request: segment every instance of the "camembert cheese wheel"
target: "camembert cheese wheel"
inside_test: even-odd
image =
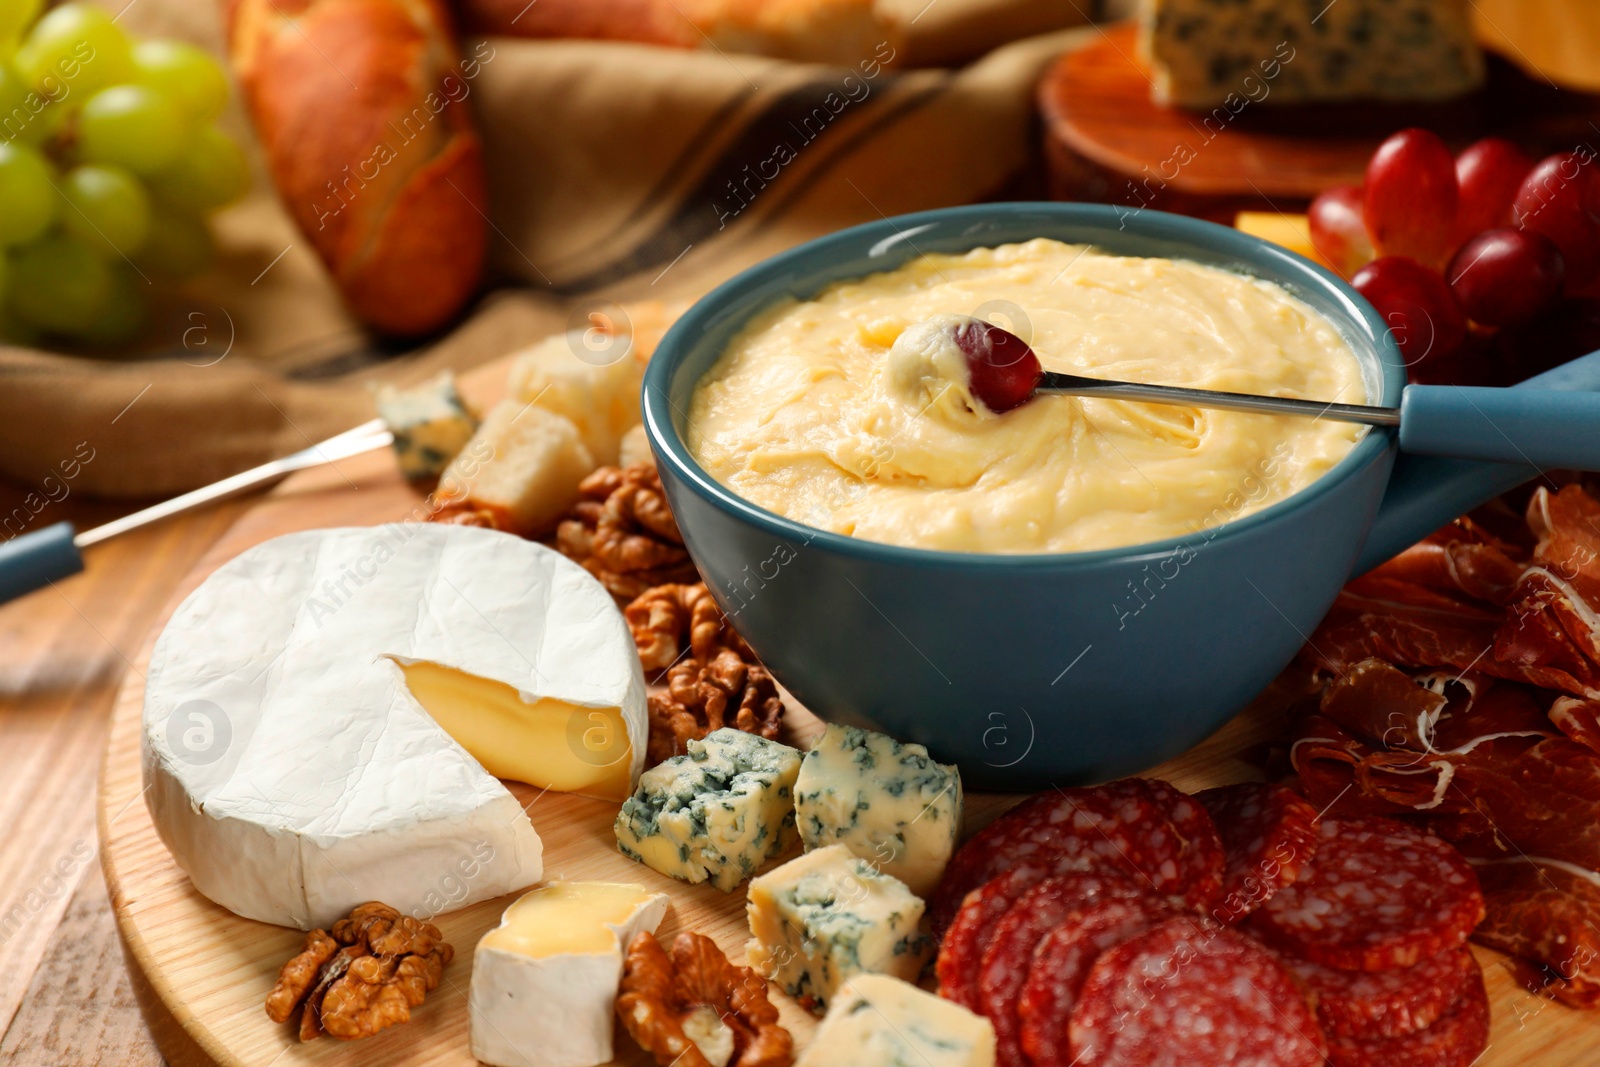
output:
[[[223,565],[180,605],[156,644],[147,677],[143,725],[145,795],[159,834],[201,894],[245,917],[300,928],[324,926],[370,899],[423,918],[530,885],[541,877],[541,843],[520,803],[495,776],[619,801],[628,795],[642,766],[647,738],[644,679],[629,630],[607,593],[586,571],[557,553],[508,534],[454,525],[396,524],[377,527],[313,530],[266,541]]]

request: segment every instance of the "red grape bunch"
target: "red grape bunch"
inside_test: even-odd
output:
[[[1587,330],[1583,345],[1594,335],[1583,298],[1600,295],[1600,160],[1586,147],[1534,161],[1512,142],[1498,137],[1479,140],[1455,157],[1435,133],[1412,127],[1387,139],[1368,162],[1363,186],[1339,186],[1326,190],[1310,204],[1309,221],[1313,245],[1376,309],[1388,324],[1414,377],[1439,380],[1458,377],[1469,354],[1482,355],[1498,335],[1515,343],[1539,336],[1540,319],[1571,321]]]

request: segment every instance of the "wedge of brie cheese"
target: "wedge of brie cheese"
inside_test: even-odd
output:
[[[504,912],[499,926],[482,937],[475,950],[469,998],[470,1031],[473,1057],[494,1067],[593,1067],[613,1058],[614,1005],[623,972],[625,947],[640,931],[654,932],[666,912],[668,897],[632,883],[556,882],[524,894]]]
[[[380,900],[419,917],[511,892],[541,878],[541,843],[519,802],[494,775],[619,800],[629,793],[643,762],[647,735],[644,679],[628,628],[606,591],[584,570],[552,550],[503,533],[455,525],[397,524],[296,533],[259,544],[221,567],[180,605],[158,641],[148,670],[143,722],[143,756],[147,803],[163,840],[201,893],[246,918],[304,928],[326,925],[363,901]]]

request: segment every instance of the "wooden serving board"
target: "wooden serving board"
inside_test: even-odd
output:
[[[416,512],[422,497],[402,482],[386,449],[297,475],[265,497],[225,534],[179,588],[143,644],[118,695],[102,773],[98,810],[102,862],[134,986],[158,1044],[173,1067],[291,1067],[298,1064],[370,1065],[374,1067],[470,1065],[467,998],[473,947],[515,895],[440,915],[435,920],[457,953],[440,986],[406,1024],[354,1043],[323,1037],[302,1045],[290,1025],[273,1024],[262,1007],[282,963],[298,950],[302,933],[241,918],[199,895],[159,840],[144,801],[140,756],[140,725],[145,673],[154,641],[176,605],[214,569],[247,548],[277,535],[310,528],[402,521]],[[667,937],[687,928],[710,936],[738,963],[747,937],[743,890],[728,894],[671,880],[619,854],[611,830],[617,805],[511,784],[543,840],[547,878],[634,881],[668,893],[673,903],[660,932]],[[1477,1067],[1600,1063],[1600,1014],[1582,1014],[1527,993],[1514,983],[1501,956],[1479,948],[1494,1009],[1492,1045]],[[1188,791],[1259,777],[1247,755],[1283,735],[1282,709],[1293,680],[1286,680],[1209,739],[1176,760],[1150,771]],[[968,831],[975,830],[1017,800],[1012,796],[968,794]],[[783,1019],[803,1048],[816,1022],[788,998],[773,990]],[[493,364],[462,382],[468,396],[484,400],[496,391],[505,368]],[[786,741],[803,745],[822,728],[815,718],[791,704]],[[616,1064],[643,1067],[652,1062],[618,1029]]]

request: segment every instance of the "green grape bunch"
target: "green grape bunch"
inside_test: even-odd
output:
[[[124,345],[145,330],[147,297],[155,284],[187,279],[206,270],[215,253],[207,215],[241,197],[248,186],[248,167],[240,147],[214,125],[227,101],[230,86],[222,68],[207,52],[184,42],[130,39],[105,10],[73,1],[41,13],[42,0],[0,0],[0,338],[20,344],[59,340],[90,346]]]

